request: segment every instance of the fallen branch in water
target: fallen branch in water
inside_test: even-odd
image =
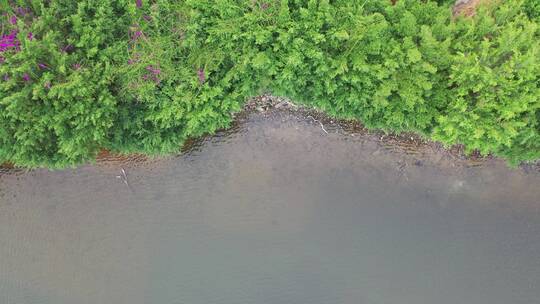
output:
[[[314,121],[320,124],[321,127],[323,131],[327,134],[329,134],[327,130],[325,129],[323,123],[318,120],[314,118],[314,117],[310,115],[311,116],[307,116],[307,118],[310,118]]]
[[[131,192],[132,190],[132,189],[129,183],[127,175],[125,170],[123,169],[125,168],[121,168],[122,175],[115,176],[119,179],[123,179],[122,180],[126,186],[130,189]]]

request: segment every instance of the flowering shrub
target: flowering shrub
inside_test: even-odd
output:
[[[540,41],[533,1],[511,0],[492,11],[482,8],[474,19],[451,18],[451,1],[385,0],[233,0],[211,1],[189,0],[84,0],[16,1],[3,0],[0,33],[0,162],[9,161],[18,165],[60,167],[92,160],[102,148],[124,153],[137,152],[152,154],[176,152],[187,138],[209,133],[229,125],[233,113],[239,111],[248,98],[265,91],[290,97],[302,104],[320,109],[333,116],[361,120],[366,126],[395,132],[414,131],[447,144],[465,144],[468,149],[503,156],[514,162],[540,158]]]
[[[92,1],[32,1],[25,7],[11,7],[6,14],[8,22],[3,22],[4,38],[8,43],[2,53],[3,62],[0,66],[0,74],[4,80],[0,85],[0,159],[27,166],[58,166],[75,164],[91,160],[101,148],[109,143],[109,133],[118,111],[114,85],[116,67],[123,57],[126,42],[121,38],[129,21],[129,1],[98,1],[104,5],[94,5]]]

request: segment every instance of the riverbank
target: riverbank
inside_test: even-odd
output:
[[[233,4],[168,1],[121,4],[104,1],[102,15],[79,8],[96,6],[88,0],[82,0],[67,6],[59,0],[40,7],[13,9],[0,21],[4,29],[1,35],[9,46],[2,53],[0,73],[4,80],[0,85],[0,112],[3,118],[0,128],[0,159],[24,167],[66,168],[94,161],[101,148],[126,154],[164,155],[176,153],[187,139],[213,133],[231,124],[233,114],[241,110],[250,98],[264,92],[287,97],[304,106],[321,110],[332,117],[356,119],[369,128],[400,132],[417,132],[445,145],[464,144],[468,149],[498,156],[515,163],[540,159],[540,139],[538,115],[540,56],[538,24],[529,7],[519,0],[505,1],[498,6],[479,10],[471,19],[452,15],[453,0],[417,1],[312,2],[305,1],[265,4],[241,0]],[[94,32],[92,40],[82,33]]]
[[[418,159],[419,163],[445,159],[448,166],[457,166],[470,167],[485,166],[495,162],[505,162],[505,160],[491,155],[483,156],[476,151],[471,154],[466,154],[464,145],[454,145],[447,147],[440,143],[433,141],[414,133],[405,132],[400,134],[388,133],[381,130],[370,130],[364,127],[359,121],[334,119],[322,112],[300,106],[285,98],[268,95],[263,95],[254,98],[246,105],[245,110],[236,116],[236,123],[240,123],[245,117],[255,112],[261,113],[266,117],[279,116],[285,114],[291,114],[298,119],[320,127],[322,133],[327,134],[331,133],[347,135],[353,137],[360,137],[378,143],[384,150],[413,155],[423,155],[426,159]],[[526,171],[535,171],[540,172],[540,160],[533,162],[523,163],[516,167]]]
[[[476,152],[469,155],[465,153],[464,145],[454,145],[450,147],[445,147],[440,143],[429,140],[417,134],[411,133],[394,134],[384,132],[380,130],[370,130],[364,127],[360,122],[352,120],[341,120],[330,117],[324,113],[296,104],[289,99],[265,94],[251,99],[245,106],[242,111],[234,115],[234,120],[230,128],[218,131],[219,134],[227,134],[233,132],[252,115],[260,115],[267,119],[275,119],[281,116],[292,116],[296,120],[305,122],[320,129],[321,134],[326,135],[339,134],[375,142],[381,147],[381,151],[407,155],[414,155],[418,156],[413,165],[422,165],[426,163],[436,164],[442,162],[444,167],[476,167],[505,162],[505,160],[491,155],[483,156]],[[154,158],[141,154],[134,154],[124,155],[112,153],[103,149],[96,157],[96,164],[146,162]],[[187,140],[183,147],[179,148],[179,153],[188,153],[203,142],[217,135],[206,135],[200,138],[194,138]],[[526,172],[540,172],[540,159],[539,161],[520,164],[517,168]],[[3,164],[0,168],[0,173],[16,170],[26,170],[23,168],[16,168],[10,164]]]

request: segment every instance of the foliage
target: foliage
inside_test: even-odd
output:
[[[4,22],[4,32],[16,33],[20,46],[3,52],[4,61],[0,66],[0,74],[3,79],[0,88],[0,160],[6,160],[23,166],[54,166],[71,165],[92,159],[109,140],[109,131],[118,112],[117,103],[113,85],[117,62],[122,60],[121,54],[125,46],[125,28],[130,24],[129,13],[124,7],[129,7],[128,1],[100,0],[101,5],[96,5],[95,1],[34,1],[22,9],[15,9],[2,17],[17,22]]]
[[[491,14],[484,12],[474,21],[457,23],[453,46],[454,60],[449,76],[449,94],[452,98],[437,119],[437,123],[432,134],[435,139],[450,144],[456,142],[464,143],[469,152],[476,149],[485,154],[491,152],[508,158],[514,162],[525,159],[540,159],[540,78],[540,45],[538,41],[538,25],[520,14],[520,8],[507,3]]]
[[[540,21],[540,1],[534,0],[525,0],[525,2],[523,6],[525,12],[529,17],[537,22]]]
[[[184,0],[85,0],[17,1],[1,0],[5,8],[1,27],[4,49],[0,49],[0,77],[5,77],[0,87],[0,160],[27,166],[61,167],[92,160],[102,148],[124,153],[138,152],[152,154],[176,152],[187,138],[213,132],[228,125],[249,97],[265,91],[290,97],[299,103],[320,109],[333,116],[361,120],[366,126],[394,132],[413,131],[447,144],[465,144],[468,151],[477,150],[484,154],[493,153],[515,162],[540,159],[540,46],[535,1],[511,0],[493,10],[483,9],[472,19],[452,19],[449,1],[400,0],[395,2],[375,0]]]

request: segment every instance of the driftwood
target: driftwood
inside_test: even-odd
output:
[[[123,167],[122,169],[121,167],[121,175],[117,175],[116,177],[121,180],[123,181],[123,182],[128,188],[132,193],[133,191],[133,190],[130,185],[129,182],[127,174]]]
[[[329,134],[327,130],[325,128],[321,121],[318,120],[313,117],[314,116],[309,115],[308,117],[307,115],[307,118],[311,118],[314,122],[316,122],[320,124],[322,130],[327,134]]]

